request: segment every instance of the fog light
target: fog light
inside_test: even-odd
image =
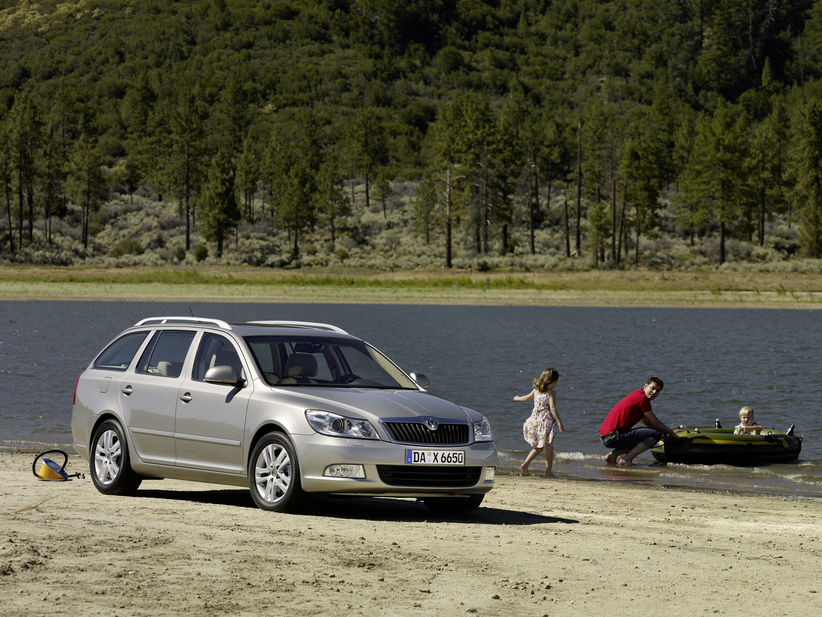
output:
[[[324,476],[344,478],[364,478],[366,477],[363,465],[337,464],[328,466],[323,473]]]
[[[485,476],[485,481],[492,481],[494,480],[495,472],[495,467],[486,467]]]

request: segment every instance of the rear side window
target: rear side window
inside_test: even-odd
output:
[[[148,331],[131,332],[123,336],[116,340],[103,351],[98,357],[94,364],[94,368],[119,371],[125,371],[129,365],[148,334]]]
[[[137,367],[136,372],[169,377],[180,377],[187,354],[195,335],[194,331],[175,331],[165,330],[156,332],[146,349],[143,353]]]

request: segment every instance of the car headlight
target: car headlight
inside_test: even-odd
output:
[[[305,414],[308,422],[313,429],[320,434],[338,437],[373,439],[379,439],[379,435],[368,421],[349,418],[329,412],[320,410],[306,410]]]
[[[479,422],[473,422],[474,438],[474,442],[482,442],[493,441],[493,438],[490,424],[484,416]]]

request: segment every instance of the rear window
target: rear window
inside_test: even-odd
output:
[[[121,371],[125,371],[128,367],[148,334],[150,331],[139,331],[127,334],[114,341],[100,354],[94,363],[94,368],[99,369]]]

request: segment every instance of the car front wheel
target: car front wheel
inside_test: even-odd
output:
[[[287,436],[279,432],[273,432],[264,436],[256,445],[251,455],[248,476],[250,489],[255,502],[262,510],[281,512],[294,512],[306,501],[306,494],[301,487],[298,461],[292,443]]]
[[[105,420],[94,432],[91,444],[90,471],[94,485],[100,493],[111,495],[131,495],[138,489],[142,479],[131,470],[128,446],[122,427],[116,420]]]

